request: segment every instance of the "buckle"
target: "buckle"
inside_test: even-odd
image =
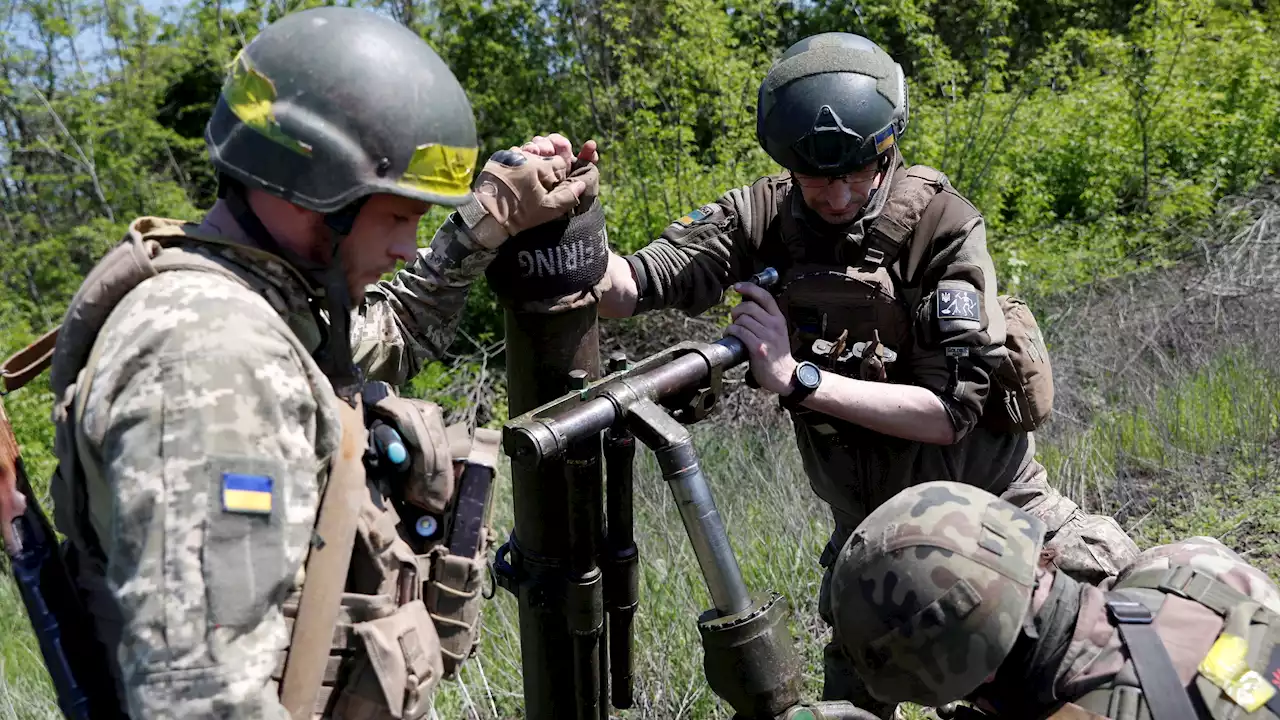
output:
[[[1153,622],[1154,616],[1146,606],[1141,603],[1129,601],[1108,600],[1106,605],[1109,617],[1117,623],[1128,624],[1149,624]]]

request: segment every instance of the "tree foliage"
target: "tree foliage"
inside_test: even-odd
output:
[[[486,153],[552,130],[601,143],[607,222],[614,247],[632,251],[659,233],[667,221],[735,186],[777,169],[755,144],[754,109],[760,79],[787,44],[816,31],[862,32],[885,46],[905,66],[911,88],[912,120],[904,146],[909,160],[938,166],[988,217],[990,241],[1008,287],[1033,295],[1179,256],[1183,240],[1223,195],[1242,192],[1280,165],[1280,6],[1260,0],[960,0],[872,0],[860,3],[819,0],[359,0],[418,31],[441,52],[470,94]],[[0,31],[0,191],[3,197],[0,326],[6,351],[57,321],[83,274],[140,214],[195,218],[213,202],[215,181],[206,161],[202,132],[230,58],[269,21],[315,2],[193,0],[160,11],[133,0],[4,0]],[[481,287],[474,295],[464,329],[480,343],[501,336],[500,316],[491,295]],[[425,241],[443,214],[435,210],[421,230]]]

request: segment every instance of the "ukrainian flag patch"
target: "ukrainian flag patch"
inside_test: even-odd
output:
[[[676,222],[681,225],[687,227],[705,220],[713,214],[715,210],[714,204],[707,204],[679,218]]]
[[[273,480],[270,476],[224,472],[222,476],[222,503],[224,512],[268,515],[272,512]]]
[[[894,146],[896,142],[896,136],[894,131],[894,127],[891,125],[875,135],[874,139],[875,143],[876,153],[880,154],[885,152],[890,148]]]

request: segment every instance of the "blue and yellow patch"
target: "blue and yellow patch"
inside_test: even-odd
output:
[[[222,476],[222,503],[224,512],[270,515],[272,509],[272,494],[273,479],[268,476],[233,473],[225,472]]]
[[[895,145],[896,141],[896,136],[894,132],[894,127],[891,125],[878,133],[874,137],[876,154],[882,154]]]
[[[678,219],[676,222],[681,225],[687,227],[691,225],[702,221],[710,217],[714,212],[715,208],[715,204],[708,204],[694,210]]]

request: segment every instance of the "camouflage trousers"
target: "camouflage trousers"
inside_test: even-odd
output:
[[[1027,480],[1010,485],[999,497],[1020,507],[1044,521],[1048,530],[1041,560],[1083,583],[1094,584],[1117,574],[1137,559],[1140,550],[1111,516],[1086,513],[1074,502],[1050,486],[1044,468],[1040,469]],[[824,648],[824,700],[846,700],[887,720],[892,717],[894,706],[873,699],[843,651],[841,643],[834,630],[831,611],[830,587],[832,568],[841,550],[862,519],[833,509],[835,529],[819,560],[824,570],[819,599],[819,614],[827,625],[833,627],[831,639]]]

